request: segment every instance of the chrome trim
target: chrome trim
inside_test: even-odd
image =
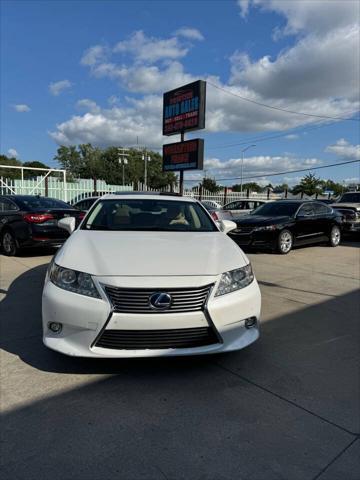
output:
[[[212,328],[217,338],[219,343],[224,343],[224,342],[215,325],[208,310],[208,303],[212,293],[216,285],[214,284],[213,284],[210,289],[209,293],[203,308],[203,312],[206,320],[207,321],[210,328]]]
[[[308,237],[317,235],[321,235],[325,233],[323,232],[315,232],[317,233],[313,233],[299,236],[295,237],[298,239]]]

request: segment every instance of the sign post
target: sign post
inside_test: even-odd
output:
[[[199,80],[165,93],[163,97],[163,135],[169,136],[177,134],[181,134],[181,142],[174,144],[163,145],[163,171],[180,171],[179,187],[181,196],[183,194],[184,174],[184,170],[197,169],[203,169],[203,164],[204,142],[200,139],[185,141],[185,132],[201,129],[205,128],[206,81]]]

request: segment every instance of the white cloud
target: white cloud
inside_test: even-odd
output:
[[[307,1],[295,0],[238,0],[241,14],[244,18],[248,14],[250,6],[259,8],[264,11],[273,11],[285,17],[287,22],[285,26],[280,32],[284,35],[293,35],[302,32],[322,33],[327,32],[331,29],[358,23],[360,11],[359,3],[355,0],[333,0],[329,1],[319,0],[311,0]],[[276,33],[280,33],[279,27]]]
[[[249,6],[250,0],[238,0],[238,2],[237,2],[240,8],[240,14],[242,18],[246,18],[248,14],[249,8]]]
[[[343,180],[344,183],[348,185],[355,184],[360,184],[360,177],[350,177],[352,178],[347,178]]]
[[[100,45],[95,45],[86,50],[83,55],[81,59],[80,64],[86,66],[90,66],[94,65],[100,61],[104,61],[106,59],[108,51],[107,47]]]
[[[18,112],[29,112],[31,110],[29,106],[25,104],[16,104],[12,107]]]
[[[82,99],[78,101],[77,100],[76,107],[80,109],[86,110],[91,112],[96,113],[100,111],[100,109],[96,103],[95,101],[88,99]]]
[[[288,140],[295,140],[299,138],[299,135],[297,134],[288,134],[290,135],[286,135],[284,138]]]
[[[153,63],[160,60],[169,59],[177,59],[183,57],[187,54],[188,49],[181,45],[177,37],[173,37],[166,39],[162,39],[151,37],[147,37],[142,30],[133,33],[128,40],[121,41],[117,43],[113,50],[115,53],[130,54],[136,59],[134,60],[147,63]]]
[[[160,67],[156,65],[133,65],[128,67],[124,66],[119,66],[112,63],[101,64],[93,69],[93,75],[97,77],[108,77],[116,80],[129,91],[139,93],[150,94],[163,92],[170,89],[175,88],[179,85],[193,81],[193,76],[185,73],[183,65],[177,61],[171,61],[164,67]]]
[[[243,169],[243,176],[248,177],[252,175],[261,175],[266,176],[272,173],[278,173],[283,171],[314,167],[320,165],[322,161],[316,158],[299,158],[292,156],[273,156],[261,155],[244,158]],[[210,158],[205,161],[205,168],[217,177],[236,177],[241,175],[241,158],[235,158],[224,161],[217,158]]]
[[[347,159],[360,159],[360,145],[351,145],[349,142],[342,138],[337,141],[335,145],[330,145],[324,150],[327,152],[333,153],[339,157]]]
[[[359,26],[350,27],[342,29],[338,29],[320,37],[316,36],[308,36],[296,43],[294,47],[281,52],[274,61],[267,55],[256,61],[251,61],[248,55],[237,51],[231,58],[231,83],[237,85],[245,85],[263,98],[270,99],[300,100],[305,101],[313,99],[330,99],[345,98],[355,103],[358,98],[358,93],[360,78],[360,72]]]
[[[79,115],[74,116],[69,120],[57,125],[56,131],[50,133],[51,137],[60,145],[67,145],[83,143],[91,143],[96,146],[125,145],[131,146],[137,144],[137,136],[141,143],[154,148],[162,144],[161,125],[161,118],[158,113],[161,109],[162,98],[157,96],[146,96],[139,100],[133,99],[127,99],[127,103],[126,107],[113,107],[109,109],[100,109],[88,112],[81,116]]]
[[[197,29],[189,27],[182,27],[175,32],[175,36],[181,36],[188,39],[192,40],[196,40],[200,41],[204,40],[204,37],[201,32]]]
[[[254,181],[261,185],[268,185],[270,174],[279,173],[283,171],[288,171],[314,167],[322,164],[322,160],[317,158],[300,158],[288,155],[280,156],[261,156],[244,157],[243,178],[244,183]],[[218,179],[219,183],[225,183],[232,184],[239,183],[241,176],[241,158],[235,158],[227,160],[221,160],[215,157],[205,159],[204,164],[204,170],[206,170],[207,176]],[[272,184],[280,184],[285,183],[292,185],[298,184],[302,176],[292,176],[288,175],[279,175],[272,180]],[[187,180],[199,181],[204,176],[203,172],[188,172],[186,176]],[[225,180],[229,178],[233,180]]]
[[[65,79],[57,82],[53,82],[49,84],[49,90],[52,95],[56,96],[60,95],[63,91],[71,87],[73,85],[72,84],[69,80]]]
[[[16,149],[12,148],[10,148],[7,153],[8,153],[8,155],[12,158],[18,158],[19,155]]]

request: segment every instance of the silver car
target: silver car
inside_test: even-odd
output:
[[[238,200],[228,203],[222,208],[221,212],[217,212],[221,219],[229,219],[236,218],[242,215],[248,214],[255,209],[267,202],[267,200],[247,199]]]

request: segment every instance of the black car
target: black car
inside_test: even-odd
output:
[[[93,196],[91,197],[90,197],[80,200],[73,204],[73,207],[79,209],[83,211],[88,211],[90,208],[99,198],[98,196]]]
[[[264,204],[250,214],[232,220],[237,224],[237,228],[229,233],[230,237],[241,246],[246,246],[259,248],[263,247],[272,249],[281,254],[286,254],[295,246],[321,242],[327,242],[334,247],[340,244],[341,235],[342,215],[334,210],[326,204],[314,201],[300,201],[285,200],[271,202]]]
[[[2,252],[8,256],[16,255],[19,249],[23,247],[29,247],[42,245],[51,246],[62,244],[68,236],[66,231],[58,227],[57,223],[59,219],[68,216],[76,217],[78,223],[85,214],[62,201],[56,199],[44,197],[27,195],[0,195],[0,244]]]

